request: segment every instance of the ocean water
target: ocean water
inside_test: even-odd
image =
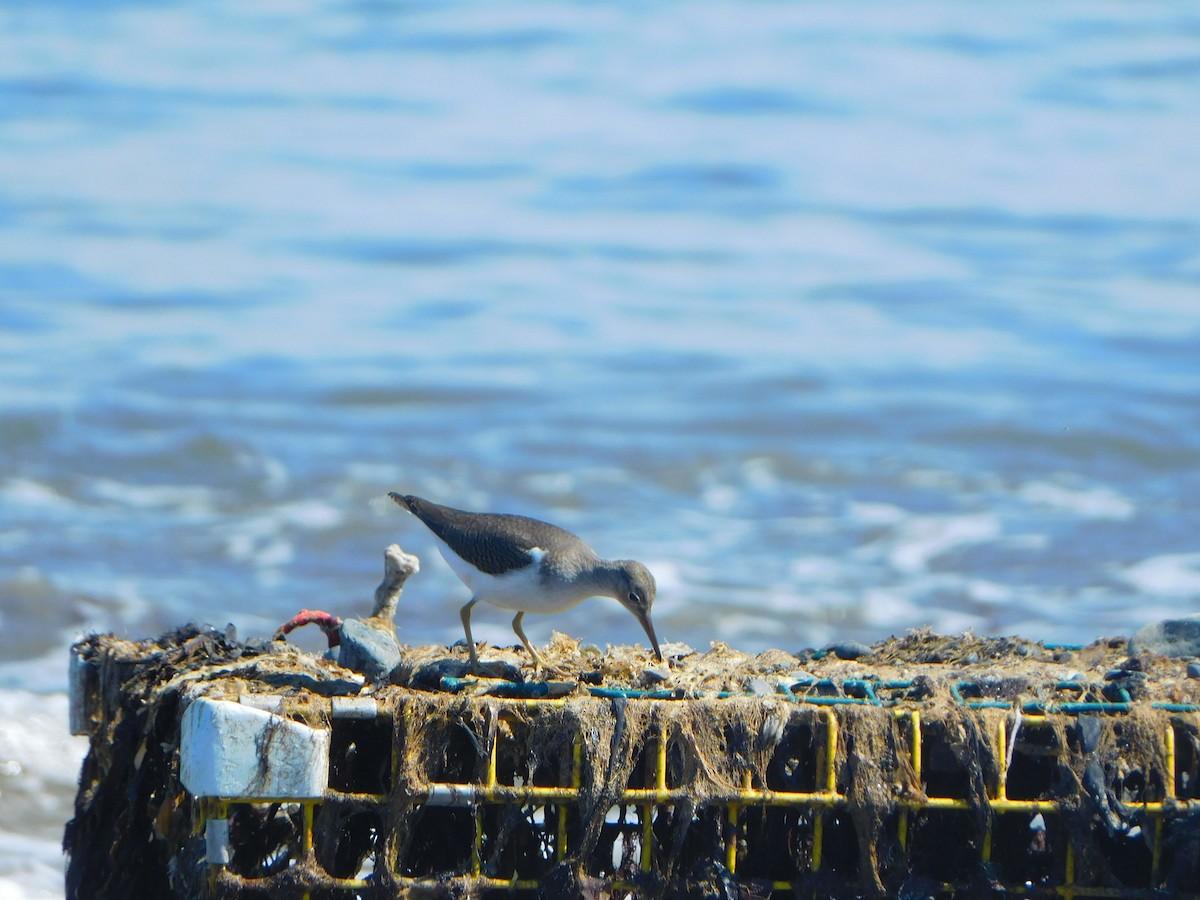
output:
[[[458,506],[541,516],[579,532],[605,556],[641,558],[659,578],[656,624],[663,640],[798,649],[847,638],[869,641],[920,626],[1082,643],[1195,607],[1200,580],[1200,17],[1190,4],[1059,3],[633,4],[282,2],[174,4],[46,2],[0,7],[0,778],[0,898],[62,895],[59,842],[84,741],[65,737],[65,646],[88,629],[142,636],[194,619],[263,637],[302,606],[351,615],[367,612],[389,542],[423,558],[401,601],[404,641],[454,642],[465,594],[417,522],[378,497],[397,489]],[[639,640],[641,630],[615,603],[593,599],[574,611],[525,623],[537,643],[559,628],[599,644]],[[511,644],[507,614],[477,610],[476,637]]]

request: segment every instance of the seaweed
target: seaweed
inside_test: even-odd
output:
[[[461,671],[462,648],[407,647],[391,684],[366,684],[332,660],[310,656],[283,642],[239,642],[233,632],[188,625],[148,642],[94,634],[75,647],[86,665],[90,738],[73,819],[66,827],[67,897],[501,896],[598,897],[621,891],[640,897],[974,895],[1005,889],[1139,892],[1200,890],[1200,829],[1185,803],[1200,794],[1200,688],[1179,660],[1123,657],[1124,644],[1111,641],[1065,650],[1011,638],[946,637],[922,631],[879,643],[855,661],[816,651],[743,654],[719,642],[700,654],[674,644],[665,671],[638,648],[591,648],[557,634],[545,653],[561,680],[557,700],[512,699],[516,687],[535,685],[538,674],[518,648],[485,651],[520,675],[511,683],[429,674]],[[218,802],[189,796],[179,782],[179,724],[188,701],[200,695],[231,700],[269,694],[281,714],[331,731],[329,789],[306,825],[302,803],[224,801],[233,852],[227,866],[208,865],[202,826]],[[370,696],[380,711],[375,719],[334,719],[329,697]],[[435,787],[462,793],[444,805],[432,802]]]

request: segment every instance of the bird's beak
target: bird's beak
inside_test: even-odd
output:
[[[656,657],[659,662],[663,662],[663,658],[655,632],[653,625],[648,614],[645,614],[636,616],[646,633],[654,650]]]

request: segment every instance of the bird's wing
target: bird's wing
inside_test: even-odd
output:
[[[528,517],[500,514],[471,513],[435,504],[415,496],[393,497],[412,512],[456,554],[484,573],[497,575],[530,565],[534,560],[531,550],[538,548],[548,552],[575,536],[556,526]]]

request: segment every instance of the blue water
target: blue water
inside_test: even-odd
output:
[[[59,841],[82,745],[61,735],[66,642],[88,628],[142,636],[197,618],[262,637],[303,606],[350,616],[368,611],[386,545],[397,541],[424,561],[401,600],[401,638],[412,643],[455,641],[465,594],[414,519],[376,498],[398,489],[462,507],[533,514],[575,529],[606,556],[641,558],[659,577],[655,619],[664,640],[797,650],[839,639],[872,640],[920,626],[1076,642],[1131,631],[1148,619],[1196,609],[1200,578],[1200,16],[1190,3],[539,4],[325,2],[14,2],[0,6],[0,682],[0,795],[21,835],[1,829],[0,894],[61,896]],[[642,638],[633,618],[608,600],[525,623],[537,643],[559,628],[601,645]],[[506,613],[476,612],[475,636],[512,644]]]
[[[1194,604],[1200,586],[1200,16],[1189,4],[766,4],[658,5],[285,3],[16,3],[0,13],[0,582],[5,660],[41,658],[83,628],[112,628],[137,636],[195,618],[262,635],[302,606],[353,614],[368,608],[386,544],[397,541],[425,561],[401,603],[406,641],[454,641],[464,593],[414,519],[370,500],[395,489],[466,507],[540,515],[580,532],[605,555],[639,557],[659,574],[658,630],[668,640],[796,649],[844,637],[870,640],[918,626],[1085,641]],[[598,643],[638,640],[637,624],[615,604],[598,599],[553,619],[530,618],[535,641],[559,627]],[[479,611],[477,636],[511,644],[506,615]],[[35,681],[8,666],[7,684]]]

